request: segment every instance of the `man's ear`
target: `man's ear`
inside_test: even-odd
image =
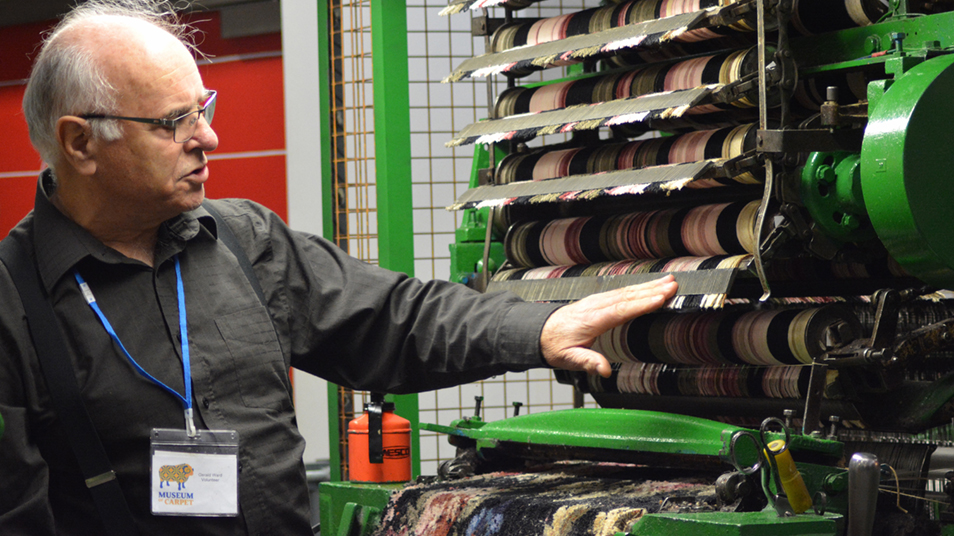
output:
[[[64,161],[82,175],[93,175],[96,170],[96,152],[99,147],[97,141],[92,138],[89,122],[79,117],[66,115],[59,118],[56,124],[56,134]]]

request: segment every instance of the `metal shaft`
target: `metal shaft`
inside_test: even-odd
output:
[[[849,469],[849,507],[847,536],[871,536],[874,525],[880,470],[877,458],[874,454],[866,453],[855,453],[850,460]]]

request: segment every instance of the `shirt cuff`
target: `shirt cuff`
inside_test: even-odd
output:
[[[544,324],[553,312],[562,306],[558,304],[532,303],[516,303],[507,312],[502,321],[499,333],[498,344],[500,355],[505,361],[515,367],[520,367],[524,370],[531,368],[551,367],[544,361],[541,350],[540,339]]]

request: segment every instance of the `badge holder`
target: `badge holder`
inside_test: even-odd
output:
[[[152,510],[153,515],[225,517],[233,517],[238,515],[238,432],[228,430],[196,430],[192,436],[186,430],[170,429],[154,429],[150,437],[152,468],[151,474]]]
[[[238,516],[238,432],[228,430],[196,430],[192,405],[192,384],[185,293],[180,261],[177,254],[175,259],[176,291],[178,304],[181,352],[185,392],[184,396],[154,377],[141,367],[127,350],[98,304],[92,291],[78,270],[74,270],[74,276],[84,297],[101,322],[105,330],[138,373],[182,402],[185,430],[167,429],[153,429],[150,438],[151,466],[151,510],[154,515],[230,517]]]

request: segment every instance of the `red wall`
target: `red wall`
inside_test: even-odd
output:
[[[208,198],[241,197],[258,201],[287,219],[283,90],[280,34],[230,39],[220,38],[218,13],[201,13],[194,24],[205,33],[199,48],[206,54],[214,56],[209,64],[199,66],[206,86],[219,92],[214,127],[221,141],[218,149],[209,155],[211,177],[206,186]],[[30,144],[21,106],[24,86],[40,35],[51,23],[4,28],[0,35],[0,136],[0,237],[4,236],[32,207],[35,192],[36,174],[41,165],[39,157]],[[268,57],[237,59],[236,56],[260,54]]]

